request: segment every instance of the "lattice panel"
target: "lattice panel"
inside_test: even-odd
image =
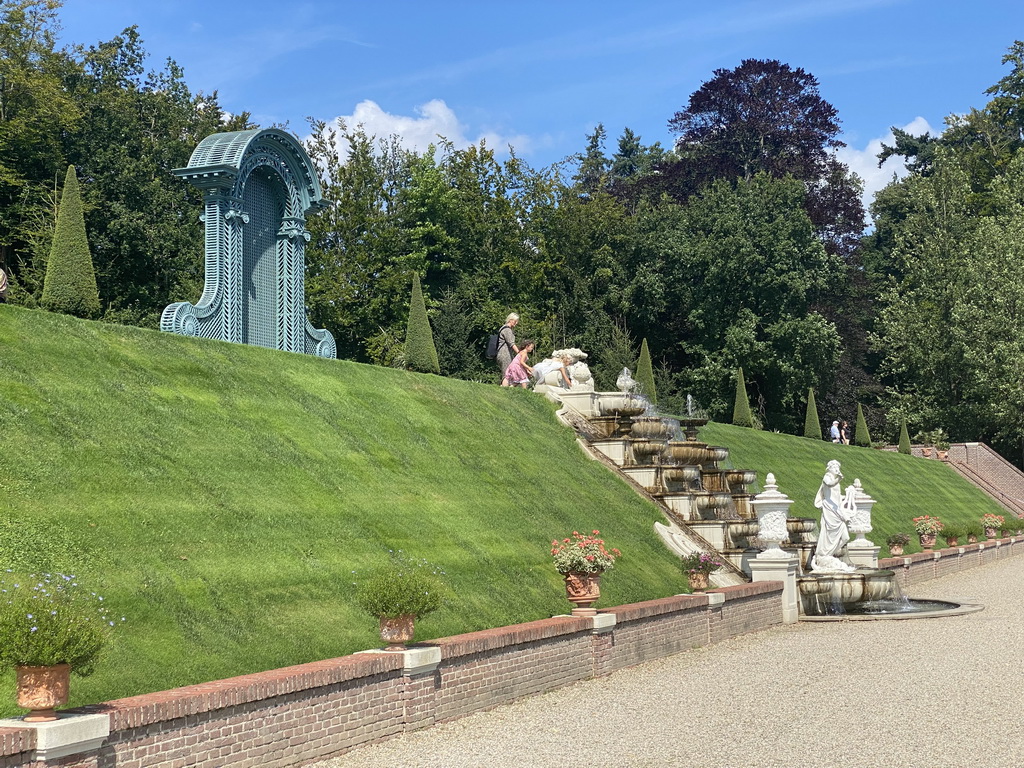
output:
[[[279,349],[278,324],[278,285],[277,262],[278,233],[283,213],[283,190],[260,168],[251,174],[246,185],[242,206],[249,214],[250,220],[243,230],[243,343]]]

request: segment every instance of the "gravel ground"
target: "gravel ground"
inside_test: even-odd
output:
[[[642,665],[352,751],[342,757],[317,763],[315,768],[470,768],[508,764],[520,768],[594,768],[632,766],[687,766],[743,768],[920,767],[1015,768],[1023,763],[1020,672],[1003,664],[1024,648],[1024,573],[1015,557],[909,589],[913,597],[984,603],[984,612],[934,619],[795,624],[756,633]]]

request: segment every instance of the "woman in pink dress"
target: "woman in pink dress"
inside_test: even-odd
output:
[[[528,385],[533,368],[526,363],[528,355],[535,349],[535,343],[531,340],[527,340],[507,368],[502,382],[502,386],[513,386],[518,385],[525,389]]]

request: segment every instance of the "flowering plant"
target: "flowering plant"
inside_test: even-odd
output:
[[[919,517],[913,518],[914,527],[916,532],[920,535],[936,534],[943,529],[943,524],[938,517],[924,515]]]
[[[571,539],[553,540],[551,544],[551,553],[556,568],[560,574],[577,573],[600,573],[613,567],[616,559],[622,555],[618,549],[606,549],[604,540],[600,538],[600,530],[593,530],[592,534],[584,534],[574,531]]]
[[[988,528],[1000,529],[1003,524],[1004,524],[1005,520],[1004,516],[991,513],[985,513],[981,520],[983,527]]]
[[[357,604],[374,618],[396,618],[406,615],[422,617],[437,610],[444,602],[446,588],[444,571],[424,560],[414,560],[400,550],[389,552],[391,562],[374,570],[358,584],[356,594]]]
[[[891,547],[895,545],[900,546],[907,546],[911,540],[909,535],[905,533],[896,533],[887,537],[887,545]]]
[[[709,574],[724,566],[723,564],[710,553],[705,551],[698,551],[681,557],[680,563],[682,568],[685,573],[692,574],[698,573]]]
[[[0,575],[0,667],[25,666],[51,666],[67,662],[76,674],[83,676],[90,674],[115,622],[110,616],[102,597],[93,592],[87,592],[73,575],[49,574],[19,576],[9,569]]]

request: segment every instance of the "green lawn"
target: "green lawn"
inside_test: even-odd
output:
[[[551,616],[570,608],[547,551],[551,538],[597,527],[625,556],[604,581],[601,606],[661,597],[681,592],[685,581],[651,528],[661,514],[600,465],[584,457],[571,432],[555,422],[552,404],[529,392],[98,323],[0,304],[0,567],[71,571],[98,590],[126,621],[93,677],[73,682],[72,704],[82,704],[350,653],[379,645],[373,625],[354,605],[353,580],[398,548],[439,565],[448,573],[453,595],[446,607],[419,624],[417,638],[424,639]],[[826,460],[838,453],[848,480],[860,476],[877,504],[878,541],[924,511],[960,520],[995,506],[936,462],[709,424],[706,439],[733,448],[733,465],[775,471],[783,491],[798,500],[793,512],[807,515]],[[13,714],[12,696],[0,696],[0,715]],[[0,687],[14,690],[10,674]]]

